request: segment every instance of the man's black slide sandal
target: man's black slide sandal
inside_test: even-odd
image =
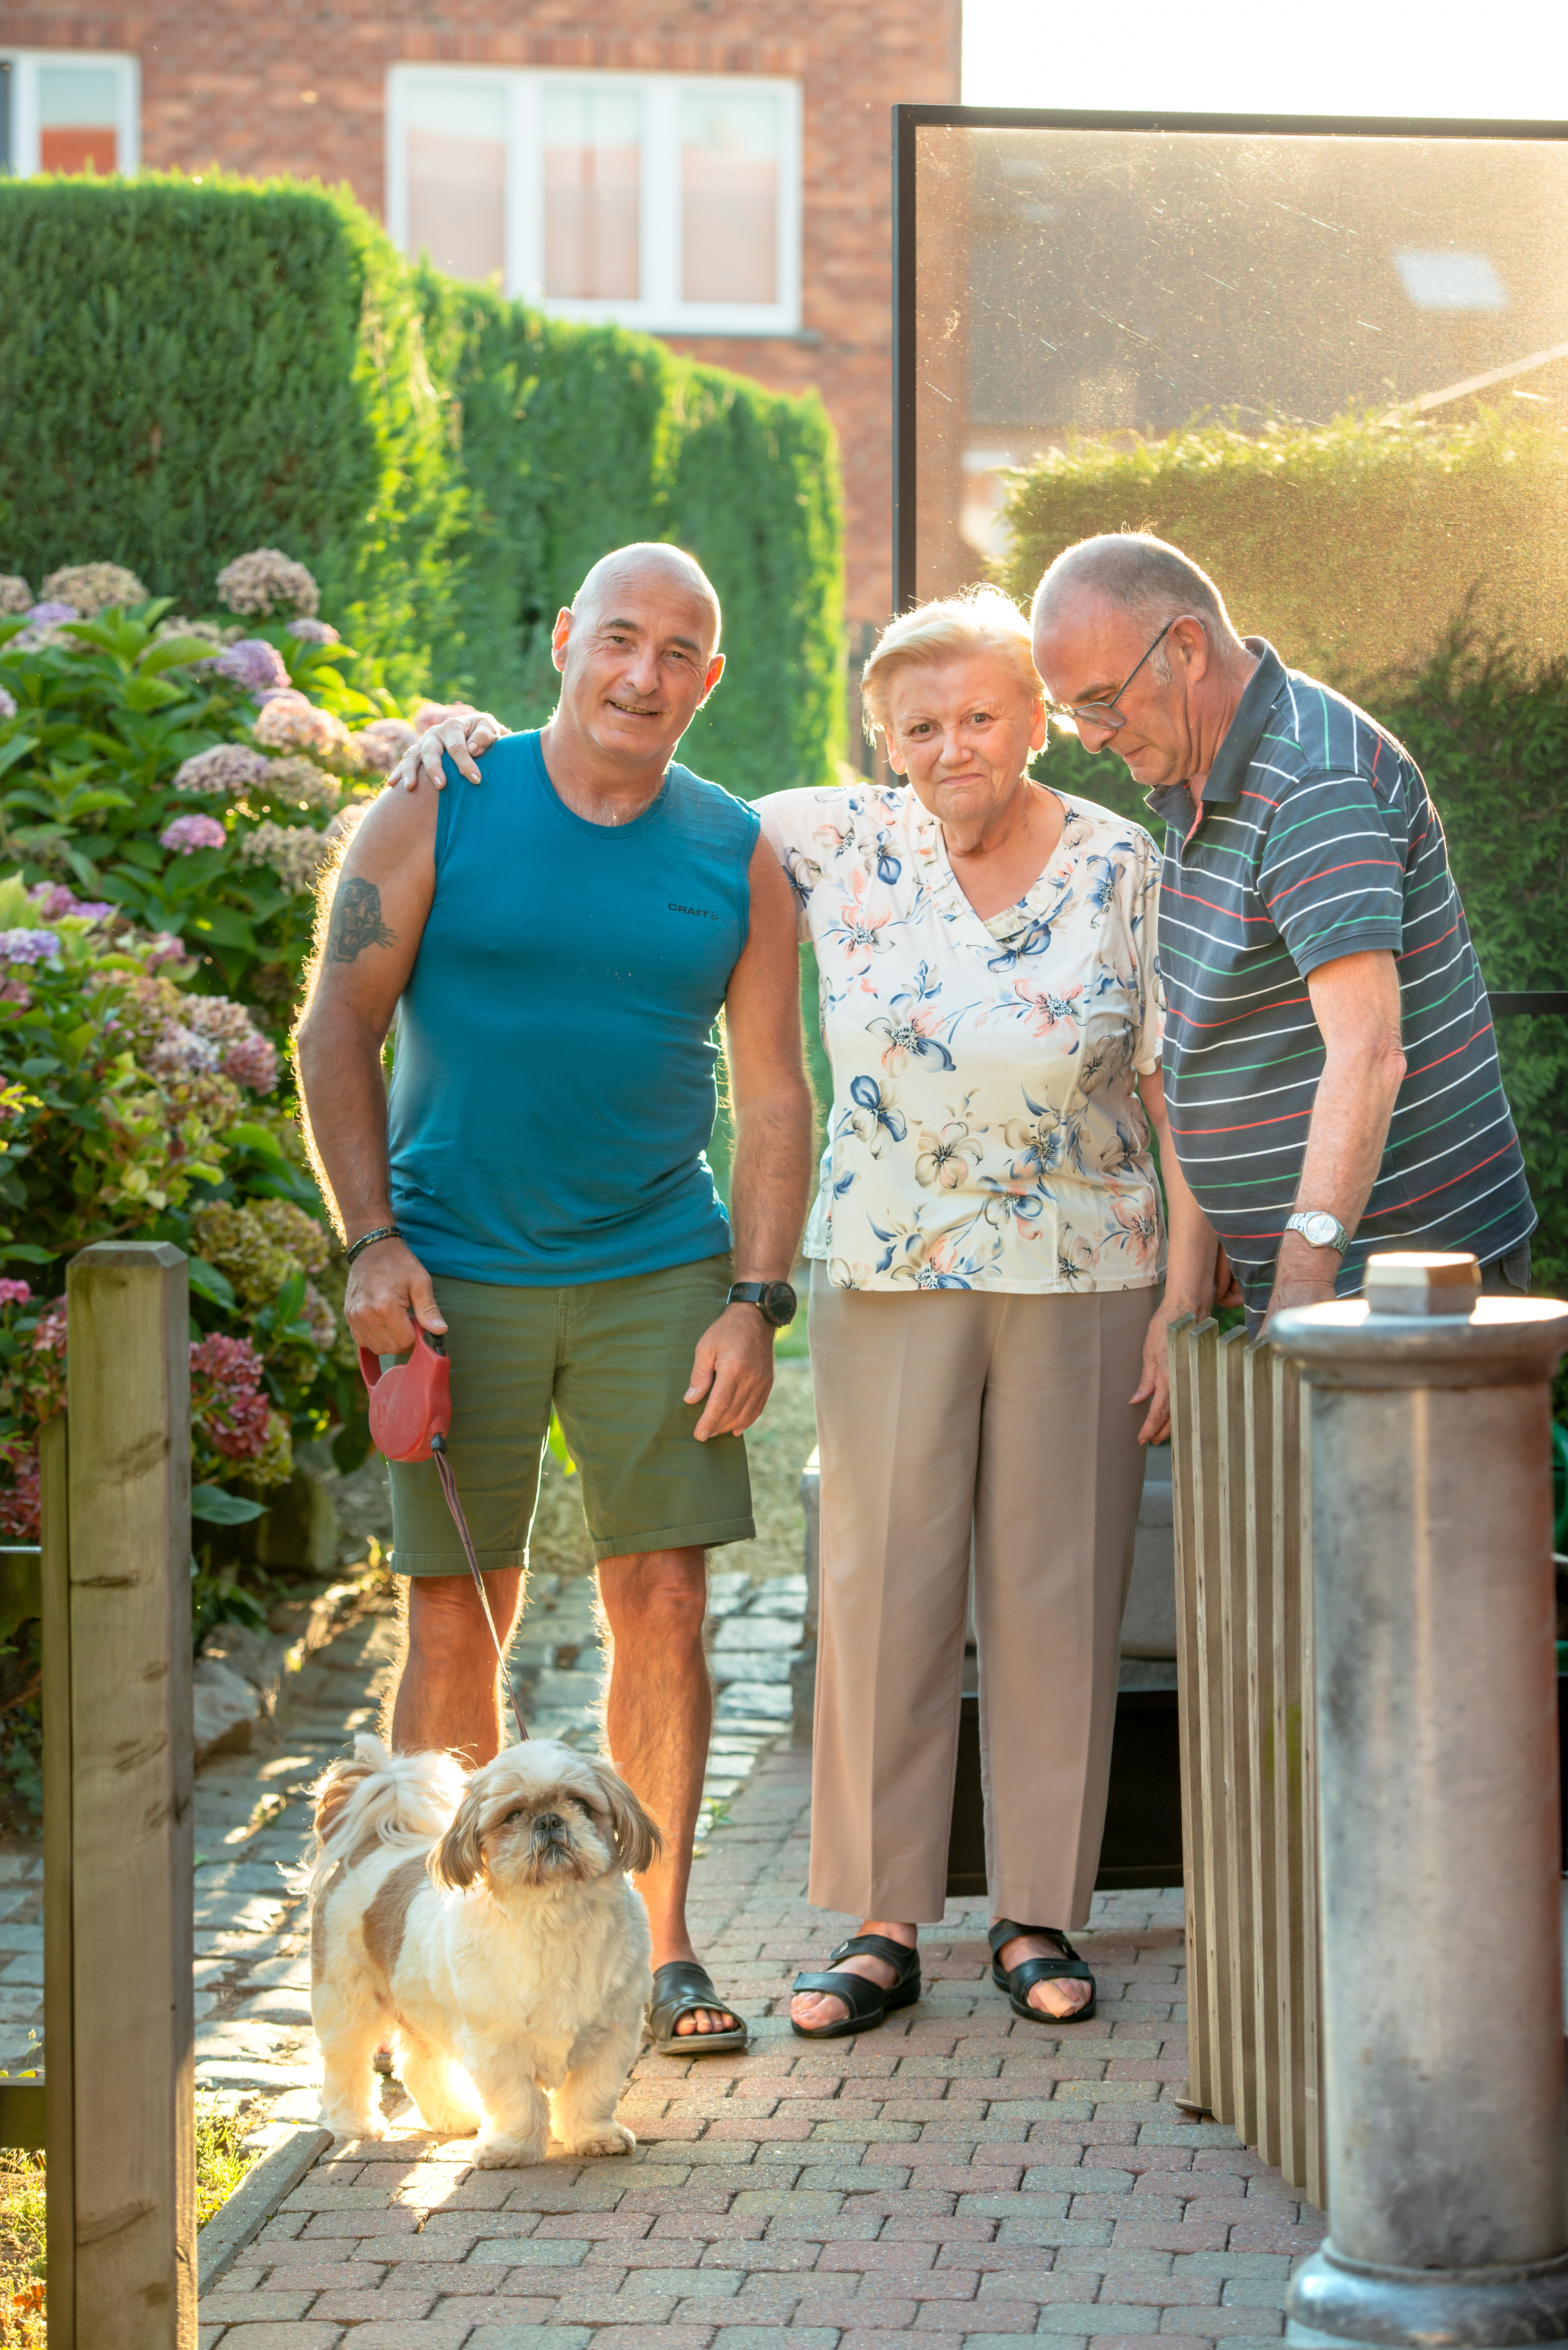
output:
[[[992,1978],[996,1987],[1008,1992],[1012,2012],[1024,2020],[1051,2028],[1088,2020],[1096,2012],[1097,1987],[1092,1970],[1059,1929],[1019,1924],[1003,1918],[990,1928],[987,1939],[992,1955]],[[1067,2014],[1054,2015],[1029,2003],[1027,1991],[1039,1981],[1085,1980],[1091,1987],[1087,2002]],[[1060,1959],[1031,1956],[1009,1970],[1003,1970],[997,1953],[1006,1942],[1023,1934],[1044,1939],[1062,1954]]]
[[[829,1970],[797,1975],[791,1994],[811,1993],[831,1995],[844,2002],[850,2012],[845,2019],[821,2026],[805,2026],[791,2018],[793,2031],[799,2036],[812,2039],[845,2036],[881,2025],[888,2012],[917,2002],[922,1993],[919,1950],[874,1933],[848,1938],[830,1953]],[[873,1955],[894,1966],[898,1975],[894,1986],[885,1988],[854,1973],[832,1970],[836,1962],[848,1955]]]
[[[659,2054],[680,2058],[745,2052],[749,2036],[743,2019],[738,2019],[737,2026],[723,2031],[679,2034],[675,2027],[680,2017],[700,2010],[735,2014],[736,2011],[719,1996],[706,1970],[696,1960],[670,1961],[654,1971],[649,2015],[653,2048]]]

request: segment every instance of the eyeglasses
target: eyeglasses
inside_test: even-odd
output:
[[[1047,704],[1048,714],[1058,719],[1066,719],[1076,724],[1088,723],[1114,733],[1125,725],[1127,718],[1115,706],[1156,650],[1178,619],[1193,616],[1176,615],[1166,623],[1109,702],[1068,705]]]

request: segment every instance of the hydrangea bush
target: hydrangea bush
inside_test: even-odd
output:
[[[414,733],[387,694],[362,695],[348,681],[355,656],[317,612],[318,588],[307,569],[278,550],[264,548],[238,557],[217,575],[217,595],[235,619],[178,619],[123,567],[100,563],[67,567],[45,579],[40,597],[21,575],[0,575],[0,855],[18,863],[26,881],[53,880],[114,905],[140,928],[180,937],[202,960],[200,982],[248,1000],[276,1037],[286,1033],[312,933],[314,889],[324,862]]]

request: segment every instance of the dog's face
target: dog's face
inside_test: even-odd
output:
[[[494,1894],[565,1892],[618,1870],[636,1875],[647,1868],[662,1846],[659,1829],[610,1765],[554,1741],[531,1741],[508,1750],[473,1773],[449,1829],[429,1857],[430,1875],[438,1885],[462,1890],[483,1879]]]

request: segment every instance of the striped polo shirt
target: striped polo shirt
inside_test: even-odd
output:
[[[1284,666],[1265,640],[1246,640],[1259,660],[1196,805],[1186,783],[1155,789],[1147,801],[1168,826],[1159,907],[1159,955],[1168,1007],[1163,1070],[1172,1129],[1184,1175],[1229,1253],[1255,1331],[1272,1288],[1275,1258],[1296,1193],[1324,1048],[1303,981],[1319,965],[1365,950],[1390,950],[1398,957],[1406,1066],[1376,1184],[1336,1280],[1339,1295],[1358,1293],[1367,1253],[1391,1246],[1470,1251],[1489,1263],[1526,1242],[1535,1223],[1520,1147],[1503,1090],[1488,1000],[1449,862],[1443,829],[1417,766],[1397,742],[1345,698]]]

